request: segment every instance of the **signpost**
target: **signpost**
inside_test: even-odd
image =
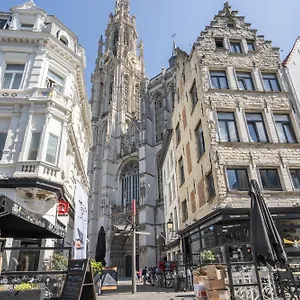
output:
[[[137,292],[136,281],[136,201],[134,198],[132,201],[132,220],[133,236],[132,255],[132,292],[133,294]]]

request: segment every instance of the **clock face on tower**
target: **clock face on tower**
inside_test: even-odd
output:
[[[141,64],[139,59],[134,53],[130,52],[128,54],[128,59],[133,68],[135,68],[137,70],[141,70]]]

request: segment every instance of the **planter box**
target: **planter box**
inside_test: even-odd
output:
[[[3,300],[43,300],[44,298],[44,294],[43,290],[27,290],[23,291],[0,291],[0,299]]]

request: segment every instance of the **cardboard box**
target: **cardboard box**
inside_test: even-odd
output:
[[[196,296],[196,300],[207,300],[207,297],[205,296]]]
[[[199,284],[203,283],[204,285],[205,280],[209,279],[208,278],[207,276],[197,276],[193,275],[193,283],[195,284]]]
[[[223,279],[227,277],[225,269],[222,266],[218,267],[214,266],[216,265],[209,265],[206,267],[207,275],[208,279],[214,280],[215,279]]]
[[[208,300],[230,300],[230,291],[228,290],[219,290],[217,291],[207,291],[207,296]]]
[[[210,290],[223,290],[227,288],[226,284],[227,282],[227,280],[225,279],[215,279],[211,280],[208,279],[204,280],[205,289]]]
[[[194,284],[194,292],[195,296],[200,296],[205,297],[207,296],[207,292],[205,287],[204,284],[204,283],[200,284]]]

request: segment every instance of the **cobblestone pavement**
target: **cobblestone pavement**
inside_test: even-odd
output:
[[[145,300],[194,300],[195,298],[193,292],[179,292],[175,293],[172,288],[169,289],[153,287],[149,285],[144,286],[140,284],[137,285],[137,293],[133,295],[131,292],[132,288],[130,280],[121,280],[118,285],[118,290],[113,292],[104,291],[102,295],[98,296],[97,300],[140,300],[138,299]]]

